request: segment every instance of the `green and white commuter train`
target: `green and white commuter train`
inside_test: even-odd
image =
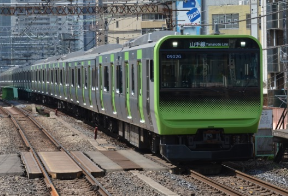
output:
[[[110,44],[96,47],[86,52],[80,51],[61,56],[56,56],[36,62],[32,66],[18,67],[1,74],[0,86],[13,86],[18,88],[20,97],[38,100],[44,103],[56,103],[58,108],[67,110],[80,117],[95,123],[99,126],[118,135],[138,148],[150,148],[153,153],[158,152],[169,161],[175,162],[240,160],[253,158],[253,135],[257,130],[259,120],[262,110],[262,47],[255,38],[245,35],[178,35],[170,31],[159,31],[144,35],[123,45],[117,44]]]

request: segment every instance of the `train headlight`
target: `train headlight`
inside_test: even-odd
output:
[[[240,45],[241,43],[241,47],[245,47],[246,46],[246,42],[241,41]]]
[[[172,46],[175,47],[177,47],[178,46],[178,42],[172,42]]]

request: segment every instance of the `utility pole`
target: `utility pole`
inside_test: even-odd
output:
[[[283,2],[283,44],[284,46],[282,50],[282,54],[285,55],[284,58],[287,59],[287,50],[285,45],[287,44],[287,38],[286,21],[286,9],[287,5],[286,7],[286,2]],[[288,96],[287,91],[288,93],[288,83],[287,79],[288,81],[287,72],[287,60],[284,60],[283,64],[284,68],[284,74],[286,85],[286,106],[288,110],[288,103],[287,105]],[[287,119],[286,128],[287,130],[288,125],[288,121]]]

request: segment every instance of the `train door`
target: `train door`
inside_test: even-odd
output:
[[[128,119],[132,119],[132,117],[130,107],[130,87],[129,72],[129,65],[128,61],[125,61],[125,84],[126,88],[125,86],[126,91],[125,104],[127,113],[127,117]]]
[[[54,77],[53,84],[53,95],[56,96],[57,96],[57,65],[55,62],[53,65],[53,79]]]
[[[42,88],[43,90],[43,81],[42,68],[42,64],[39,69],[39,92],[41,93],[43,92]]]
[[[65,81],[65,74],[63,73],[65,73],[64,69],[65,71],[64,67],[64,63],[60,63],[60,67],[59,78],[59,93],[60,99],[62,99],[63,101],[64,97],[64,91],[65,83],[64,85]]]
[[[84,107],[85,107],[89,108],[92,104],[91,103],[91,93],[90,70],[90,66],[91,62],[89,61],[85,61],[84,64],[85,66],[83,68],[83,88],[82,95],[83,103]]]
[[[137,73],[138,71],[137,76],[137,83],[138,89],[137,87],[138,95],[138,105],[140,117],[140,123],[145,123],[145,121],[143,109],[143,88],[142,71],[142,64],[141,60],[137,60]]]
[[[51,74],[52,70],[51,72],[51,66],[52,65],[48,64],[47,71],[47,86],[48,90],[46,91],[48,91],[48,95],[49,95],[53,94],[51,92],[51,76],[52,78]]]
[[[97,98],[98,84],[98,68],[97,68],[95,60],[92,60],[91,62],[91,66],[90,68],[92,69],[90,73],[91,77],[91,99],[93,107],[93,110],[97,112],[100,112],[98,111],[97,100],[98,102]],[[97,92],[96,90],[97,88]]]
[[[35,67],[31,66],[31,71],[30,72],[32,77],[32,81],[31,85],[32,93],[35,89],[35,73],[34,68]]]
[[[40,82],[39,73],[39,66],[37,66],[36,75],[36,81],[37,81],[36,85],[37,83],[36,88],[36,92],[40,93],[39,92],[39,80]]]
[[[116,90],[115,85],[115,67],[114,63],[111,63],[111,70],[112,68],[111,73],[112,71],[111,76],[111,88],[112,102],[112,106],[113,114],[116,115],[117,113],[115,101],[115,88]]]
[[[54,91],[55,93],[55,97],[59,96],[59,64],[57,63],[55,63],[55,87]]]
[[[103,111],[105,110],[104,106],[103,97],[103,89],[104,91],[103,86],[103,79],[102,74],[103,76],[102,68],[102,64],[99,64],[99,81],[100,95],[100,102],[101,110]]]
[[[100,59],[101,58],[97,59],[95,63],[96,63],[95,66],[95,92],[96,99],[97,101],[96,100],[97,107],[99,112],[102,113],[101,100],[101,94],[100,91],[101,93],[100,81],[99,83],[100,79],[100,72],[99,74],[100,70],[99,72],[100,68],[100,64],[97,64],[97,61],[98,63]]]
[[[125,68],[123,70],[123,63],[121,63],[121,57],[119,56],[116,67],[116,83],[115,104],[118,118],[123,119],[121,120],[126,120],[127,118],[125,104],[126,99],[124,87],[125,87],[125,83],[123,80],[124,77],[123,76]]]
[[[41,90],[42,94],[45,94],[46,88],[46,84],[45,69],[46,65],[43,65],[42,72],[41,70],[42,74],[42,92]]]
[[[69,67],[69,63],[67,62],[64,63],[65,67],[65,72],[64,76],[65,74],[64,81],[64,99],[67,100],[67,99],[70,100],[70,92],[69,85],[70,87],[69,73],[70,69]],[[69,88],[69,92],[68,90]]]
[[[76,102],[75,88],[77,88],[75,77],[76,73],[75,72],[77,71],[75,71],[77,68],[74,63],[70,63],[70,72],[71,78],[70,76],[71,80],[70,78],[71,82],[70,87],[70,100],[74,102]]]
[[[48,78],[49,74],[49,65],[47,64],[45,64],[45,79],[46,77],[45,82],[45,89],[44,93],[47,94],[48,94],[48,88],[49,76]]]
[[[55,81],[54,72],[54,64],[51,64],[50,75],[51,78],[50,83],[50,91],[51,95],[54,95],[54,79]]]
[[[112,115],[112,109],[111,104],[112,106],[111,92],[112,88],[111,87],[111,83],[110,79],[111,75],[111,65],[110,67],[108,62],[107,64],[107,59],[105,58],[106,63],[102,63],[105,64],[102,66],[103,72],[103,102],[106,114]]]
[[[76,80],[76,84],[77,82],[75,89],[76,102],[79,103],[81,102],[79,101],[82,96],[81,97],[82,91],[81,93],[82,88],[80,87],[82,87],[81,74],[81,70],[82,66],[80,62],[76,63],[75,64],[76,78],[75,78]]]

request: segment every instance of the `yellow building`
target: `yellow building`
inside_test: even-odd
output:
[[[214,24],[216,23],[219,25],[219,29],[221,34],[233,35],[251,35],[251,30],[250,26],[251,24],[251,20],[248,20],[251,18],[250,11],[250,5],[224,5],[222,6],[208,6],[208,20],[210,21],[206,22],[210,24]],[[210,25],[208,29],[208,34],[213,34],[214,30],[214,26]],[[261,40],[260,37],[260,28],[258,28],[258,39]],[[260,6],[257,13],[261,13],[259,11],[261,8]]]

